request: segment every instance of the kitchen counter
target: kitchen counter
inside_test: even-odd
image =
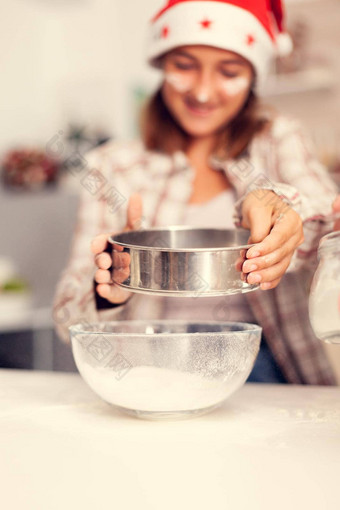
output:
[[[180,421],[156,422],[139,420],[122,414],[99,399],[87,386],[78,374],[0,370],[0,505],[7,510],[86,510],[90,509],[187,510],[291,509],[310,510],[324,508],[331,510],[340,508],[339,474],[340,470],[340,387],[246,384],[217,410],[202,417]]]

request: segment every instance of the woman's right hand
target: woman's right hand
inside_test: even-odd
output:
[[[98,294],[112,303],[119,304],[126,302],[132,293],[120,287],[112,281],[113,279],[117,282],[121,283],[129,276],[130,268],[130,254],[123,251],[123,247],[114,244],[113,260],[110,254],[104,251],[108,245],[108,238],[113,234],[102,234],[95,237],[91,243],[91,250],[95,257],[95,263],[98,268],[95,274],[95,280],[98,285],[96,288]],[[127,209],[127,223],[123,231],[127,231],[135,229],[140,225],[142,214],[142,201],[141,197],[137,192],[130,196]]]

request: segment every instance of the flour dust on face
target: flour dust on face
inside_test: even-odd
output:
[[[224,92],[231,96],[235,96],[248,89],[250,85],[250,82],[248,78],[241,76],[239,77],[232,78],[230,79],[222,82],[221,86]]]
[[[165,81],[172,86],[175,91],[181,94],[189,92],[193,88],[194,84],[193,77],[188,75],[186,76],[179,73],[171,72],[166,72],[164,76]],[[206,90],[202,90],[195,95],[195,99],[200,103],[205,103],[209,101],[210,93]]]
[[[188,92],[194,87],[194,81],[192,76],[187,75],[187,76],[180,73],[171,72],[167,72],[164,76],[165,81],[172,86],[175,91],[181,94]],[[250,80],[243,76],[238,76],[240,77],[231,78],[227,80],[223,80],[219,87],[222,91],[230,96],[235,96],[247,90],[250,85]],[[209,90],[201,90],[194,96],[199,103],[208,103],[210,96]]]
[[[206,90],[199,92],[195,97],[198,102],[201,103],[207,103],[209,101],[210,95]]]
[[[220,49],[202,45],[187,45],[166,54],[162,62],[163,77],[162,92],[162,97],[167,108],[181,128],[191,137],[200,137],[209,136],[216,133],[241,111],[248,97],[254,75],[251,64],[235,53]]]
[[[193,85],[193,81],[191,76],[186,76],[179,73],[171,72],[167,72],[164,76],[165,81],[173,87],[176,92],[180,93],[184,93],[189,91],[192,87]]]

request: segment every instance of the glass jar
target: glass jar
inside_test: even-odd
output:
[[[319,244],[318,253],[319,264],[313,278],[309,299],[309,315],[312,327],[316,335],[319,339],[329,343],[340,343],[340,231],[336,231],[322,237]]]

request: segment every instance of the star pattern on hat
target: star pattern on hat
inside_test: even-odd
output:
[[[248,34],[246,40],[246,42],[248,46],[252,46],[256,41],[255,37],[251,34]]]
[[[166,25],[162,27],[161,32],[161,37],[165,39],[166,38],[168,37],[170,30],[168,26]]]
[[[209,29],[211,25],[213,22],[210,20],[206,18],[204,19],[203,20],[199,22],[202,28],[205,29]]]

